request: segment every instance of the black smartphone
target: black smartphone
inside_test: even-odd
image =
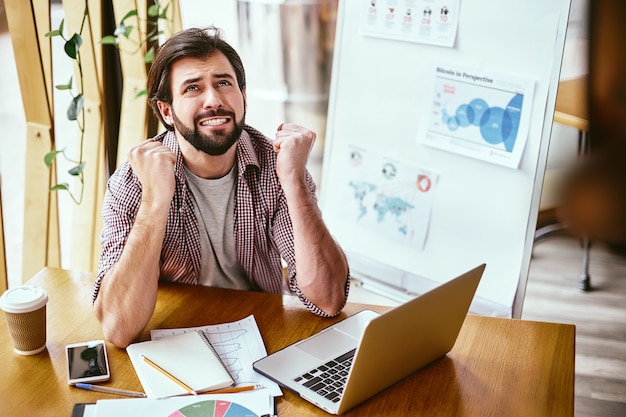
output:
[[[110,379],[110,373],[106,347],[104,340],[95,340],[93,341],[83,342],[66,345],[66,354],[68,369],[68,384],[99,382]]]

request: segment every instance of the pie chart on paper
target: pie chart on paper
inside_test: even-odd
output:
[[[256,413],[239,404],[228,401],[218,400],[207,400],[188,405],[170,414],[169,417],[259,417]]]

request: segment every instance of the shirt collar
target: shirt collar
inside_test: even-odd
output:
[[[183,156],[174,131],[172,130],[168,130],[160,135],[154,139],[159,140],[161,137],[163,145],[169,147],[176,156],[175,171],[176,175],[184,175],[183,168],[184,168],[183,161]]]
[[[239,175],[243,175],[248,166],[254,166],[258,168],[260,166],[256,152],[250,135],[247,130],[248,126],[246,125],[240,136],[239,140],[237,144],[237,160],[239,171]]]

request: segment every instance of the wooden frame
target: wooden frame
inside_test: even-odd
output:
[[[43,162],[43,156],[55,148],[51,39],[44,35],[51,31],[50,2],[42,0],[4,0],[7,22],[12,41],[27,125],[25,177],[23,272],[23,282],[46,266],[58,267],[61,263],[58,200],[57,193],[48,190],[57,183],[55,164],[49,169]],[[105,143],[108,136],[107,109],[116,104],[104,95],[104,61],[101,40],[104,35],[102,26],[103,0],[63,0],[66,34],[80,33],[83,41],[80,49],[84,89],[84,102],[83,111],[85,116],[83,149],[84,173],[84,192],[81,204],[75,206],[72,215],[71,260],[69,268],[94,272],[97,268],[100,254],[99,235],[102,225],[101,211],[108,171]],[[121,54],[124,84],[118,152],[120,160],[125,159],[128,148],[148,137],[148,108],[145,100],[135,99],[136,92],[145,87],[147,76],[142,52],[135,57]],[[126,12],[135,9],[147,20],[148,0],[114,0],[114,11],[122,9]],[[179,2],[172,0],[171,12],[175,31],[181,28]],[[86,4],[89,8],[85,27],[81,27]]]
[[[146,52],[143,48],[136,53],[131,53],[127,51],[134,51],[143,41],[140,33],[146,33],[140,22],[145,19],[146,12],[145,1],[138,2],[145,4],[143,8],[134,0],[112,0],[117,25],[125,14],[132,10],[138,10],[139,15],[128,19],[127,22],[137,28],[131,32],[129,40],[119,36],[120,59],[124,83],[123,84],[119,134],[118,141],[116,167],[126,160],[129,149],[136,144],[148,137],[147,123],[148,109],[146,101],[136,97],[137,93],[146,88],[147,74],[143,56]]]
[[[24,220],[23,281],[27,280],[45,266],[60,266],[60,249],[57,195],[48,191],[49,187],[56,182],[54,170],[46,167],[42,161],[43,156],[54,147],[52,107],[52,72],[50,40],[43,35],[50,30],[50,13],[48,3],[40,1],[28,2],[21,0],[4,0],[8,26],[11,36],[27,125],[25,183]]]

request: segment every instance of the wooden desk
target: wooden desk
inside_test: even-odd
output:
[[[574,416],[574,362],[575,328],[571,325],[545,323],[475,316],[468,316],[454,349],[445,357],[409,377],[345,414],[349,416],[392,416],[551,416]],[[69,417],[74,403],[95,401],[102,398],[121,398],[112,395],[75,389],[67,386],[64,347],[67,343],[103,338],[101,328],[93,312],[89,297],[93,275],[46,267],[29,282],[45,289],[49,294],[47,350],[34,356],[20,356],[13,353],[4,319],[0,319],[0,415],[13,417],[30,416]],[[156,310],[147,328],[190,327],[234,321],[254,313],[268,352],[273,352],[365,307],[381,311],[388,308],[349,304],[339,318],[324,319],[311,315],[294,297],[203,287],[165,284],[160,286]],[[112,378],[106,385],[143,391],[125,351],[107,342]],[[289,391],[278,402],[279,416],[328,416],[325,412],[311,405]],[[145,340],[150,339],[147,329],[142,336]]]

